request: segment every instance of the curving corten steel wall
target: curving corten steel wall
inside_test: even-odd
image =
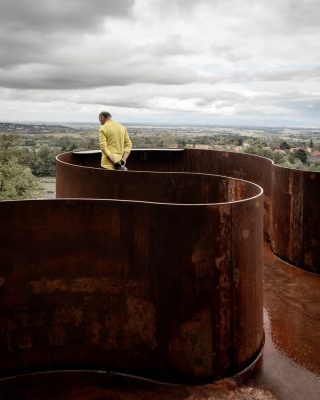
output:
[[[271,182],[273,162],[270,160],[262,157],[239,153],[207,150],[187,149],[185,153],[185,171],[210,173],[232,177],[240,179],[244,179],[257,184],[263,188],[264,192],[264,231],[267,237],[270,237],[270,231],[272,227],[270,218],[271,214]]]
[[[320,173],[284,168],[273,164],[271,160],[265,158],[247,154],[224,152],[193,150],[186,150],[186,170],[192,171],[221,174],[254,182],[264,188],[264,228],[275,254],[294,265],[313,272],[320,273],[320,219],[318,209],[320,202]]]
[[[128,164],[129,168],[134,170],[155,171],[159,170],[168,171],[181,171],[223,175],[247,180],[260,185],[264,190],[264,231],[274,253],[283,259],[296,266],[320,274],[320,218],[318,210],[320,202],[320,173],[284,168],[276,165],[270,160],[266,158],[248,154],[220,151],[192,149],[180,150],[161,150],[137,149],[131,153]],[[100,159],[100,151],[94,151],[94,156],[90,154],[73,154],[73,162],[77,164],[81,158],[83,165],[99,167]]]
[[[249,182],[206,174],[178,173],[115,172],[81,167],[72,154],[62,154],[57,159],[57,195],[75,199],[0,202],[0,241],[6,243],[6,252],[0,252],[1,273],[0,278],[0,343],[1,355],[0,370],[4,375],[24,370],[64,368],[101,368],[174,381],[201,381],[233,374],[250,364],[259,354],[263,341],[262,308],[262,189]]]
[[[132,152],[128,164],[129,168],[133,170],[156,171],[160,170],[167,171],[181,171],[223,175],[247,180],[260,185],[264,190],[264,231],[274,253],[283,259],[296,266],[320,274],[320,218],[317,207],[320,203],[320,173],[284,168],[276,165],[270,160],[266,158],[248,154],[219,151],[191,149],[181,150],[159,150],[139,149]],[[91,154],[81,153],[72,155],[74,163],[99,167],[100,161],[100,151],[95,151]]]
[[[91,168],[83,168],[74,162],[74,156],[70,153],[65,153],[59,156],[56,168],[57,181],[56,188],[56,194],[58,198],[89,198],[135,200],[166,203],[194,204],[236,201],[255,196],[257,192],[257,187],[243,180],[209,174],[172,172],[130,171],[126,174],[116,171],[107,171],[103,169]]]
[[[266,158],[248,154],[208,150],[188,149],[184,151],[185,160],[177,162],[177,168],[181,167],[184,171],[210,173],[245,179],[261,186],[264,190],[264,230],[274,253],[283,259],[296,266],[320,274],[320,216],[318,210],[320,202],[320,173],[284,168],[273,164],[271,160]],[[138,169],[141,164],[144,170],[148,170],[147,161],[154,156],[151,150],[146,157],[141,150],[132,153],[129,163],[129,169],[132,157],[132,169]],[[172,153],[170,157],[174,157],[176,153]]]
[[[272,235],[271,246],[274,252],[282,258],[297,266],[300,266],[312,272],[320,273],[320,218],[319,214],[320,194],[320,173],[294,170],[274,166],[273,173],[272,198],[273,233]]]
[[[271,207],[271,193],[273,162],[266,158],[248,154],[218,151],[209,150],[187,149],[134,149],[131,153],[128,163],[130,170],[141,171],[160,171],[216,174],[251,181],[263,187],[264,191],[264,229],[265,233],[269,238],[272,227],[271,216],[272,212]],[[72,164],[99,168],[101,157],[101,152],[97,150],[93,151],[67,153],[63,156],[68,158]]]

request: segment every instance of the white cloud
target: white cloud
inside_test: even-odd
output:
[[[192,116],[194,120],[211,119],[213,123],[220,118],[234,123],[243,119],[258,118],[269,121],[275,116],[290,120],[298,116],[301,123],[319,122],[320,82],[320,54],[318,47],[320,36],[320,3],[316,0],[285,0],[281,2],[274,0],[201,0],[197,2],[189,0],[135,0],[107,1],[61,0],[55,2],[44,0],[2,0],[0,4],[0,76],[1,98],[0,119],[13,119],[15,108],[19,108],[21,119],[69,120],[73,119],[94,120],[101,106],[111,108],[122,118],[151,118],[166,117],[182,121]]]

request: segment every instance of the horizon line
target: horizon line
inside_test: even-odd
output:
[[[244,128],[261,128],[278,129],[282,128],[299,129],[320,129],[320,126],[310,125],[290,125],[292,124],[284,125],[274,125],[242,123],[216,123],[176,122],[153,122],[121,121],[122,124],[134,126],[135,125],[167,126],[176,126],[205,127]],[[6,121],[0,121],[0,124],[13,124],[20,125],[18,124],[29,125],[46,125],[51,126],[53,125],[66,126],[70,124],[75,124],[79,125],[84,124],[96,125],[99,126],[99,122],[91,121],[53,121],[39,120],[29,121],[17,120],[15,121],[10,120]]]

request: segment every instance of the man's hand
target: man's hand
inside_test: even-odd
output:
[[[127,169],[125,165],[126,164],[124,160],[120,160],[120,161],[115,163],[114,166],[114,167],[116,170],[120,170],[127,171]]]
[[[112,163],[113,165],[115,162],[114,158],[111,153],[108,157],[108,158]]]

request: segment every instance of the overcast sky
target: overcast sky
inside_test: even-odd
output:
[[[127,122],[230,124],[320,126],[320,0],[0,0],[0,121],[96,121],[100,110],[110,111],[116,120]]]

